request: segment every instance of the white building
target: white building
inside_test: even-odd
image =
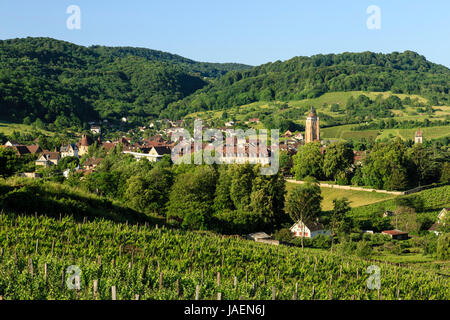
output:
[[[101,127],[96,125],[92,125],[90,129],[91,132],[95,134],[101,134]]]
[[[60,150],[61,158],[70,157],[78,157],[78,147],[74,144],[71,144],[67,145],[61,146]]]
[[[318,222],[309,222],[303,223],[302,221],[298,221],[297,223],[293,225],[290,229],[291,232],[293,232],[294,236],[297,237],[313,238],[321,234],[327,236],[331,236],[331,231],[327,230],[324,229],[323,225]]]

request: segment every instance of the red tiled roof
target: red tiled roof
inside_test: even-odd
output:
[[[30,153],[34,154],[40,152],[41,150],[40,146],[38,145],[31,145],[26,147],[28,148],[28,149]]]
[[[83,135],[81,140],[79,141],[79,145],[87,147],[88,146],[92,145],[94,143],[93,139],[89,136],[85,135]]]
[[[401,230],[385,230],[387,231],[382,231],[382,233],[392,235],[403,235],[408,234],[408,233],[400,231]]]

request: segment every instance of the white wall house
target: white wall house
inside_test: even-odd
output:
[[[317,222],[308,222],[304,223],[301,221],[299,221],[291,227],[290,230],[296,238],[297,237],[313,238],[321,234],[327,236],[331,236],[331,231],[329,230],[325,230],[323,226],[323,225]]]
[[[441,221],[442,221],[442,220],[447,214],[450,210],[450,208],[443,208],[439,214],[438,216],[438,220]]]
[[[67,145],[61,146],[60,150],[61,158],[70,157],[78,157],[78,147],[74,144],[71,144]]]

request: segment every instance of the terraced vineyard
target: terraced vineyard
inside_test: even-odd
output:
[[[367,272],[371,262],[358,259],[282,246],[272,246],[204,232],[192,232],[124,223],[114,223],[107,220],[77,222],[68,216],[60,220],[46,217],[20,216],[2,213],[0,219],[0,295],[4,299],[150,299],[217,299],[219,293],[224,300],[235,299],[386,299],[450,299],[450,284],[448,279],[432,273],[425,273],[388,264],[379,264],[381,285],[379,290],[368,289],[367,282],[372,275]],[[69,290],[67,286],[79,274],[80,289]],[[79,273],[71,274],[69,266],[78,266]]]

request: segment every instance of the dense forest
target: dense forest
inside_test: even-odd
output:
[[[429,99],[430,103],[437,105],[441,103],[447,104],[450,100],[449,90],[450,76],[450,70],[442,65],[433,64],[415,52],[407,51],[402,53],[378,54],[370,52],[317,55],[310,57],[296,57],[284,62],[279,61],[259,66],[250,70],[229,72],[217,81],[179,102],[172,103],[165,114],[171,115],[182,114],[182,110],[189,112],[224,108],[242,105],[258,101],[277,101],[300,100],[310,98],[315,98],[327,92],[346,91],[391,91],[395,93],[419,94]]]
[[[179,119],[194,111],[222,109],[258,101],[284,101],[318,97],[326,92],[359,90],[374,91],[390,91],[397,93],[419,94],[429,99],[431,105],[449,104],[450,69],[434,64],[410,50],[403,53],[377,54],[371,52],[318,55],[311,57],[297,57],[284,62],[279,61],[255,67],[231,63],[227,64],[203,63],[167,53],[143,48],[93,46],[89,48],[49,38],[28,38],[0,41],[0,119],[28,124],[36,123],[38,128],[42,123],[49,124],[55,129],[67,127],[79,127],[88,121],[108,120],[114,122],[126,116],[131,124],[141,124],[150,119],[161,118]]]
[[[208,84],[208,79],[220,76],[230,70],[248,68],[248,66],[235,64],[215,64],[201,63],[166,53],[147,49],[131,48],[110,48],[97,46],[88,48],[62,41],[46,38],[26,38],[0,41],[0,118],[16,122],[36,122],[53,123],[58,127],[80,126],[84,122],[103,119],[116,120],[126,116],[132,121],[138,122],[158,115],[170,103],[183,98]]]

